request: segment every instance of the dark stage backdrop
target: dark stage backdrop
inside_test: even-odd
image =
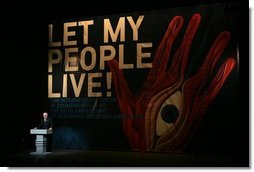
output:
[[[48,61],[48,98],[49,112],[54,122],[53,147],[57,149],[87,149],[120,150],[168,152],[210,152],[227,153],[232,151],[237,130],[237,120],[239,113],[239,58],[243,58],[239,55],[238,26],[238,3],[220,3],[171,8],[160,10],[153,10],[89,17],[71,18],[51,21],[48,26],[49,36]]]
[[[46,3],[6,2],[3,6],[7,11],[1,11],[1,80],[1,121],[0,166],[12,166],[23,165],[23,155],[27,155],[35,149],[35,137],[30,135],[29,131],[38,124],[44,111],[48,111],[54,122],[53,149],[137,151],[160,152],[174,156],[178,152],[195,155],[205,154],[232,159],[231,166],[249,166],[249,59],[248,30],[249,24],[246,19],[249,15],[248,4],[245,0],[193,0],[148,1],[122,2],[115,4],[105,1],[95,1],[79,3]],[[32,165],[29,158],[27,164]],[[48,33],[52,31],[51,39]],[[47,44],[51,41],[51,47]],[[22,156],[19,160],[19,152]]]

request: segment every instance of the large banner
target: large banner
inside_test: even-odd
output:
[[[237,3],[227,4],[220,3],[196,6],[175,8],[153,11],[138,11],[133,13],[103,16],[87,17],[76,19],[68,19],[49,23],[48,28],[49,37],[48,64],[48,96],[50,108],[50,113],[54,122],[53,147],[57,149],[89,149],[134,150],[166,152],[185,151],[202,124],[207,115],[215,115],[219,113],[226,116],[235,115],[230,111],[226,111],[238,100],[234,95],[238,88],[239,62],[237,31]],[[225,123],[225,129],[227,126],[227,121],[217,121]],[[221,102],[226,104],[220,106]]]

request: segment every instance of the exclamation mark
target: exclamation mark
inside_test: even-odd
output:
[[[106,80],[107,78],[107,97],[111,97],[111,87],[112,83],[111,85],[112,81],[112,76],[111,72],[107,72],[106,78],[107,76]]]

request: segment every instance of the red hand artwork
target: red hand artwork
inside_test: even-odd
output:
[[[212,77],[215,70],[215,66],[225,49],[230,39],[230,33],[226,31],[221,32],[213,44],[201,67],[195,75],[190,78],[186,78],[185,74],[189,56],[190,50],[194,36],[201,20],[200,14],[194,14],[189,22],[182,41],[179,47],[175,53],[171,55],[171,48],[183,25],[183,17],[179,16],[175,16],[170,23],[164,36],[157,50],[153,59],[152,67],[142,88],[138,95],[134,95],[129,88],[122,70],[118,68],[118,61],[114,60],[107,62],[111,71],[115,88],[116,95],[121,112],[126,117],[122,119],[123,129],[133,151],[134,150],[163,151],[179,151],[183,150],[193,134],[198,128],[205,114],[206,110],[218,93],[235,65],[235,60],[232,58],[227,58],[213,78]],[[170,58],[173,58],[171,63],[168,65]]]

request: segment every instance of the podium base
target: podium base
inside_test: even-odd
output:
[[[44,155],[51,154],[53,152],[31,152],[30,155]]]

